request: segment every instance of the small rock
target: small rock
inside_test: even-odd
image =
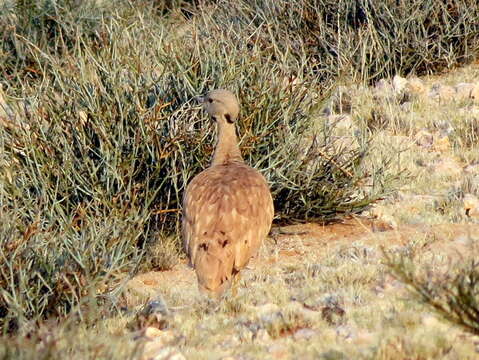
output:
[[[470,174],[479,174],[479,164],[472,164],[470,165],[469,165],[464,168],[464,172]]]
[[[283,322],[284,317],[282,313],[280,311],[276,311],[278,312],[267,313],[260,316],[260,319],[263,324],[269,325]]]
[[[358,331],[353,341],[354,344],[360,346],[367,346],[373,344],[375,341],[375,337],[372,333],[365,331]]]
[[[347,136],[332,136],[331,139],[333,146],[327,148],[326,155],[331,156],[335,156],[341,150],[346,158],[350,152],[357,150],[360,148],[357,138],[354,136],[345,135]]]
[[[470,83],[460,83],[455,86],[456,93],[456,100],[464,100],[471,99],[477,101],[479,101],[479,86],[478,84]]]
[[[142,356],[142,360],[186,360],[183,354],[176,349],[172,347],[165,347],[157,348],[153,346],[145,346],[144,352]]]
[[[423,325],[424,325],[427,327],[434,327],[441,326],[441,324],[435,316],[429,315],[424,315],[421,320]]]
[[[148,327],[143,331],[143,335],[151,339],[161,336],[163,336],[165,332],[154,327]]]
[[[405,112],[411,112],[413,109],[413,105],[411,101],[407,101],[401,104],[400,105],[401,110],[403,110]]]
[[[256,333],[254,337],[254,339],[260,342],[264,342],[263,343],[267,342],[271,340],[271,336],[269,334],[266,329],[259,329]]]
[[[431,148],[433,144],[434,139],[433,134],[425,130],[420,130],[415,136],[415,141],[417,145],[426,148]]]
[[[408,83],[408,80],[398,75],[395,75],[392,82],[393,87],[396,94],[400,94],[401,93],[405,90]]]
[[[308,340],[317,335],[317,332],[309,328],[302,328],[304,329],[300,329],[293,334],[293,338],[296,340]]]
[[[256,314],[260,317],[264,315],[268,315],[272,313],[278,312],[280,310],[279,306],[273,303],[268,303],[258,306],[255,307]]]
[[[392,215],[386,213],[386,210],[384,206],[376,204],[369,209],[368,213],[372,218],[378,220],[371,223],[371,227],[374,232],[380,232],[389,230],[396,229],[398,225],[396,221]]]
[[[342,114],[343,115],[332,115],[328,116],[328,124],[336,130],[343,131],[343,132],[348,131],[349,131],[353,134],[354,132],[357,128],[353,121],[351,116]]]
[[[479,238],[474,239],[474,238],[471,234],[465,235],[466,234],[462,234],[453,239],[454,243],[458,244],[458,246],[466,246],[470,249],[471,244],[478,240],[479,240]]]
[[[350,326],[338,326],[336,329],[336,335],[346,340],[351,340],[357,336],[355,335],[356,331],[357,330]]]
[[[432,146],[433,150],[440,152],[449,152],[451,149],[451,145],[448,136],[445,136],[441,137],[434,137],[433,144]]]
[[[453,87],[439,84],[434,84],[436,85],[433,85],[430,92],[429,93],[429,97],[436,100],[443,101],[453,101],[455,98],[456,92],[454,88]]]
[[[424,96],[426,93],[427,89],[423,81],[418,78],[413,78],[409,79],[407,84],[406,87],[406,91],[412,95],[420,96]]]
[[[396,224],[395,222],[386,221],[382,220],[378,220],[371,223],[371,230],[374,232],[382,232],[389,231],[395,229],[397,225]]]
[[[162,272],[150,271],[152,272],[143,273],[136,276],[129,280],[123,287],[122,298],[128,307],[133,307],[144,304],[149,301],[156,299],[162,293],[158,290],[164,282],[164,276]]]
[[[285,358],[288,356],[288,352],[286,346],[285,346],[281,344],[274,344],[269,347],[268,350],[271,356],[276,359],[280,359]]]
[[[151,327],[155,327],[162,330],[168,327],[171,315],[164,301],[161,297],[157,297],[155,300],[148,302],[142,310],[137,314],[136,321],[136,325],[140,328]]]
[[[388,95],[394,91],[394,87],[393,86],[388,80],[384,79],[380,79],[375,85],[375,89],[379,96],[380,95]]]
[[[184,359],[183,355],[171,346],[178,343],[180,337],[171,330],[164,331],[154,327],[146,327],[148,328],[135,332],[133,338],[143,342],[143,346],[141,360],[165,359],[175,359],[177,360]]]
[[[450,135],[455,132],[454,127],[451,121],[441,120],[443,121],[439,121],[435,122],[435,126],[440,130],[439,133],[434,135],[442,137],[448,135]]]
[[[445,157],[440,159],[431,165],[430,168],[431,171],[444,177],[454,177],[460,175],[462,172],[462,168],[457,162],[457,161],[449,157]]]

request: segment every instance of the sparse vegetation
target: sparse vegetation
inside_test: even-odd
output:
[[[404,167],[415,177],[401,190],[438,191],[437,199],[421,209],[422,222],[458,221],[475,222],[461,209],[464,194],[478,195],[477,181],[473,174],[451,186],[427,167],[434,155],[404,142],[393,143],[390,137],[413,136],[421,127],[451,140],[451,150],[473,165],[477,159],[477,114],[474,99],[463,99],[446,111],[435,102],[401,92],[382,97],[364,85],[395,75],[429,75],[475,60],[479,51],[479,7],[473,0],[393,2],[310,0],[280,1],[96,1],[6,0],[0,3],[0,268],[0,359],[60,358],[68,354],[76,358],[139,358],[138,342],[124,340],[133,309],[124,307],[118,295],[125,281],[139,272],[169,270],[182,262],[178,231],[183,190],[190,179],[209,164],[213,149],[214,130],[192,98],[212,88],[225,87],[235,91],[242,103],[239,126],[242,153],[248,163],[262,170],[270,182],[275,200],[277,225],[315,220],[327,223],[360,213],[382,198],[387,206],[397,199],[389,196],[402,181]],[[286,341],[298,356],[305,354],[304,339],[289,343],[298,331],[317,340],[315,328],[325,329],[311,357],[391,358],[392,348],[402,348],[405,357],[427,358],[447,353],[446,345],[436,346],[414,338],[404,338],[404,328],[418,329],[406,317],[390,322],[395,313],[382,303],[382,311],[372,313],[365,305],[374,304],[377,279],[385,276],[377,257],[364,246],[342,246],[338,253],[306,256],[308,263],[282,268],[261,269],[238,298],[225,300],[219,309],[189,294],[177,293],[176,284],[160,284],[169,304],[184,309],[175,314],[168,330],[180,332],[186,356],[207,359],[212,343],[198,350],[205,338],[256,354],[272,353],[260,341]],[[372,341],[364,354],[348,345],[338,351],[342,339],[354,340],[354,327],[365,326],[369,332],[387,328],[384,341]],[[430,303],[451,304],[445,294],[470,284],[471,269],[463,270],[428,298]],[[255,315],[256,308],[268,302],[279,305],[276,315],[264,318]],[[346,304],[322,304],[317,295],[339,291]],[[341,130],[329,115],[350,113],[353,127]],[[418,222],[415,212],[407,209],[396,212],[402,224]],[[270,256],[278,256],[277,242],[263,250]],[[403,280],[426,285],[406,271]],[[221,339],[218,330],[225,327],[230,340]],[[454,312],[454,307],[447,305],[442,314]],[[404,306],[394,298],[392,308]],[[286,309],[291,301],[300,308]]]
[[[415,264],[414,253],[407,256],[404,254],[386,254],[386,263],[395,277],[407,284],[418,297],[422,301],[440,316],[454,324],[459,325],[467,331],[475,335],[479,335],[479,264],[476,259],[462,260],[460,264],[456,264],[448,267],[446,272],[435,271],[432,267],[428,266],[424,269],[418,268]]]

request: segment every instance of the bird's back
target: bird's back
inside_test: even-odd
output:
[[[272,199],[267,182],[259,172],[243,163],[238,162],[210,167],[199,174],[193,179],[187,188],[183,202],[183,232],[184,246],[190,260],[191,265],[196,269],[200,286],[208,291],[221,292],[229,285],[232,276],[246,265],[251,257],[256,254],[263,240],[269,232],[274,212]]]

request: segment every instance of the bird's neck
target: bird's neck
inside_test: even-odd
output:
[[[213,158],[211,166],[227,164],[233,162],[244,162],[239,148],[234,124],[224,123],[218,123],[218,139]]]

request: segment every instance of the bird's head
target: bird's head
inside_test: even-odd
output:
[[[209,92],[203,96],[199,96],[196,98],[203,106],[203,107],[213,120],[219,123],[227,123],[231,124],[235,122],[238,116],[239,112],[239,105],[238,101],[235,96],[231,91],[222,89],[217,89]]]

